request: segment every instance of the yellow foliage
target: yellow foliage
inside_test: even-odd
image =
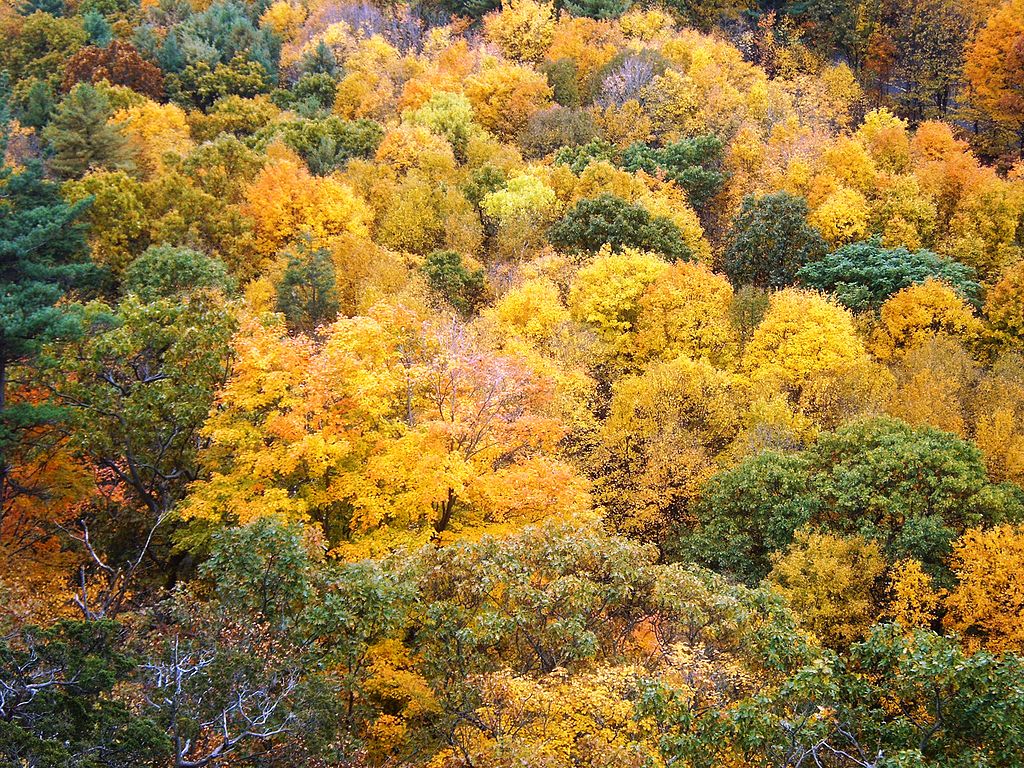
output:
[[[868,206],[866,198],[860,192],[844,187],[839,187],[825,198],[809,215],[808,222],[817,229],[831,246],[838,247],[865,238],[868,233]]]
[[[328,244],[332,238],[341,235],[367,236],[371,214],[365,203],[355,194],[350,186],[332,177],[313,177],[299,158],[284,149],[260,171],[246,190],[243,211],[253,222],[258,253],[268,257],[297,236],[309,234],[315,244]]]
[[[717,456],[728,446],[740,429],[739,401],[732,376],[703,361],[694,361],[682,356],[670,361],[649,366],[642,374],[625,377],[616,382],[599,446],[593,458],[600,470],[596,488],[597,500],[606,507],[608,519],[620,533],[643,536],[653,541],[664,541],[680,508],[697,497],[704,484],[718,469]]]
[[[627,249],[620,253],[611,253],[607,246],[589,264],[580,270],[572,284],[569,299],[569,309],[574,319],[591,327],[606,346],[611,356],[631,355],[636,344],[633,337],[640,309],[640,300],[647,288],[670,268],[662,258],[654,254]]]
[[[864,347],[854,330],[853,320],[849,312],[815,292],[787,289],[772,296],[767,312],[745,348],[742,365],[755,386],[785,394],[806,413],[843,411],[848,408],[856,409],[865,395],[861,392],[873,373]]]
[[[727,279],[696,263],[676,262],[649,286],[640,299],[636,341],[639,360],[659,359],[667,360],[682,355],[697,359],[706,358],[714,362],[726,361],[731,357],[735,340],[729,317],[729,310],[733,296],[733,290]]]
[[[973,360],[958,340],[940,337],[928,339],[910,349],[897,362],[895,367],[896,387],[890,400],[889,413],[913,425],[929,425],[967,438],[968,424],[967,412],[977,374]]]
[[[117,111],[111,120],[122,125],[122,131],[134,148],[138,164],[149,174],[159,174],[164,168],[163,157],[172,154],[184,157],[193,149],[193,145],[185,112],[175,104],[159,104],[147,100],[144,104]]]
[[[299,4],[294,4],[285,0],[275,0],[263,13],[260,17],[260,27],[268,28],[283,40],[288,41],[293,39],[306,19],[307,13],[305,8]]]
[[[465,93],[473,105],[477,120],[485,128],[492,131],[504,140],[513,140],[524,127],[533,113],[551,104],[552,90],[545,76],[529,68],[519,65],[490,62],[465,82]]]
[[[948,285],[938,280],[930,279],[922,283],[910,286],[896,293],[885,302],[880,311],[880,324],[872,336],[872,350],[879,359],[889,360],[925,341],[939,335],[967,338],[978,330],[979,325],[969,305]]]
[[[897,117],[885,107],[867,112],[855,136],[863,143],[880,170],[892,173],[902,173],[909,169],[910,161],[910,139],[907,122]]]
[[[885,563],[877,545],[858,536],[845,538],[803,530],[797,532],[794,542],[784,555],[777,557],[769,577],[775,588],[786,598],[800,622],[826,645],[835,648],[844,648],[862,638],[877,617],[878,609],[872,596],[873,583],[884,573]]]
[[[984,649],[995,652],[1024,650],[1024,529],[1019,526],[1003,525],[985,530],[969,530],[954,544],[951,565],[958,582],[946,599],[946,626],[960,633],[969,649]]]
[[[557,286],[548,278],[540,277],[526,281],[508,292],[490,309],[484,313],[493,319],[505,330],[533,342],[542,342],[553,338],[561,326],[571,318],[562,301]]]
[[[552,40],[555,26],[553,5],[533,0],[503,0],[501,9],[491,12],[484,17],[484,33],[486,38],[498,46],[507,58],[519,61],[534,62],[541,61]]]
[[[937,616],[945,591],[936,587],[932,579],[923,569],[919,561],[912,559],[905,559],[894,565],[890,573],[890,602],[886,610],[886,617],[907,629],[928,628]]]

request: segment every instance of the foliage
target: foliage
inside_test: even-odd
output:
[[[467,269],[460,254],[450,251],[438,251],[427,256],[423,266],[423,270],[431,287],[445,298],[455,309],[464,314],[472,314],[483,302],[485,295],[484,271],[480,269],[471,271]]]
[[[616,251],[631,248],[663,254],[668,260],[689,259],[691,254],[677,226],[667,218],[651,215],[642,205],[630,203],[612,194],[602,194],[597,197],[581,200],[551,227],[549,234],[550,242],[557,247],[570,251],[597,252],[606,244]]]
[[[913,284],[919,284],[930,278],[950,283],[967,300],[977,302],[981,289],[972,279],[972,270],[959,263],[926,250],[910,251],[903,247],[892,249],[883,247],[879,239],[874,239],[844,246],[820,260],[801,267],[796,276],[801,283],[824,292],[834,294],[839,302],[853,311],[877,309],[894,293]]]
[[[50,169],[65,178],[79,177],[91,169],[130,169],[134,166],[126,138],[118,131],[117,127],[108,123],[111,113],[108,99],[102,92],[90,85],[77,84],[58,106],[52,121],[43,134],[55,156],[49,162]]]
[[[766,288],[780,288],[793,283],[800,268],[806,264],[820,259],[825,253],[825,245],[820,235],[807,222],[808,209],[805,201],[783,191],[759,198],[747,197],[733,222],[722,260],[723,268],[735,285],[749,284]]]

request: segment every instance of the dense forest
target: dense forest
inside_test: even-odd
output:
[[[418,5],[351,0],[0,0],[0,766],[40,768],[1010,768],[1024,766],[1024,0],[558,0],[426,0]]]

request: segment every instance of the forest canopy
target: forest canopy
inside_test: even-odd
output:
[[[0,0],[0,763],[17,768],[1016,768],[1024,764],[1024,0],[421,0]]]

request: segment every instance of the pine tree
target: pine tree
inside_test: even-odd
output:
[[[43,134],[54,155],[49,164],[54,172],[64,178],[76,178],[93,168],[130,170],[133,165],[127,140],[119,132],[116,127],[108,123],[111,112],[108,100],[104,94],[92,85],[82,83],[75,86],[61,103],[52,122]]]
[[[70,284],[84,284],[92,273],[91,264],[83,263],[85,240],[76,220],[89,203],[85,201],[71,206],[60,197],[58,185],[44,179],[42,166],[35,161],[18,170],[6,164],[0,168],[0,503],[10,493],[7,458],[9,449],[26,429],[46,418],[46,406],[26,403],[11,404],[6,400],[11,368],[31,364],[45,343],[74,335],[79,327],[74,309],[62,302]],[[6,102],[0,102],[0,158],[4,155],[6,130],[9,119]]]
[[[301,243],[297,249],[297,253],[289,255],[287,268],[278,287],[278,310],[284,314],[290,329],[303,333],[314,333],[318,327],[333,320],[339,308],[335,279],[335,268],[329,252],[325,249],[311,249],[308,243]]]

